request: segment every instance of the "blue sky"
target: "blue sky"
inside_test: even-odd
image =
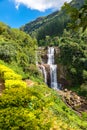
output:
[[[12,27],[17,28],[37,18],[37,17],[44,16],[45,16],[51,13],[52,12],[54,11],[52,10],[58,10],[65,1],[69,2],[72,0],[60,0],[60,3],[59,0],[0,0],[0,21],[1,21],[7,24]]]

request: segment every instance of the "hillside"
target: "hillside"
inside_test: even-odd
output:
[[[31,33],[42,26],[46,24],[46,23],[51,21],[57,17],[58,13],[58,11],[57,11],[45,17],[44,15],[44,17],[40,17],[36,19],[36,20],[29,23],[25,24],[25,26],[21,27],[21,31],[22,30],[28,33]]]
[[[25,31],[27,33],[33,35],[31,36],[36,36],[38,40],[44,39],[46,35],[53,36],[59,35],[59,36],[63,33],[64,27],[65,29],[69,20],[69,18],[63,10],[59,10],[61,11],[57,11],[45,17],[40,17],[36,19],[36,20],[26,24],[22,27],[21,26],[21,30]],[[85,0],[74,0],[69,4],[72,5],[74,7],[79,8],[83,5],[84,1]]]
[[[36,52],[35,51],[37,47],[37,43],[36,39],[32,39],[28,34],[24,33],[24,32],[17,29],[13,29],[8,26],[5,24],[1,22],[0,23],[0,63],[2,63],[10,67],[18,73],[22,75],[23,77],[24,78],[29,77],[27,78],[31,77],[31,72],[32,74],[32,76],[37,75],[38,75],[38,71],[35,65],[36,63],[35,58],[36,60],[36,55],[35,57]],[[33,68],[35,69],[32,69]]]
[[[3,130],[27,130],[71,130],[87,130],[86,127],[87,129],[86,116],[80,117],[72,110],[65,105],[59,96],[58,93],[53,90],[49,88],[44,84],[43,83],[39,83],[39,84],[35,82],[33,86],[27,86],[25,82],[23,81],[22,80],[22,76],[21,76],[17,74],[11,69],[5,66],[0,64],[0,79],[1,77],[4,83],[5,81],[5,89],[0,97],[0,129]]]

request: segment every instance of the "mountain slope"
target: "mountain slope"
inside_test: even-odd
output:
[[[56,18],[58,14],[58,11],[55,12],[45,17],[40,17],[33,21],[29,23],[28,23],[21,27],[21,31],[22,30],[26,32],[31,34],[32,32],[44,25],[48,22],[49,22]]]
[[[2,78],[5,83],[5,89],[0,97],[0,130],[86,130],[87,126],[86,119],[84,118],[79,117],[76,113],[65,105],[59,96],[57,92],[47,87],[45,84],[41,83],[36,83],[31,87],[32,86],[27,86],[25,82],[21,79],[22,77],[9,68],[5,66],[0,64],[0,78]],[[7,72],[9,76],[4,76],[7,75]],[[3,72],[3,76],[2,74]]]
[[[64,27],[65,29],[68,21],[69,23],[69,17],[67,17],[66,13],[62,10],[58,11],[57,11],[45,17],[40,17],[36,19],[36,20],[26,24],[25,25],[21,27],[21,30],[25,31],[25,32],[30,34],[36,36],[38,40],[45,38],[46,35],[54,36],[59,35],[61,35],[64,29]],[[84,0],[73,0],[70,4],[74,7],[80,8],[84,3]]]

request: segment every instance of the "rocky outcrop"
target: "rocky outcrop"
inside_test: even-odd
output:
[[[76,111],[80,113],[85,112],[87,113],[87,100],[83,97],[79,96],[74,92],[70,91],[66,89],[65,89],[61,91],[58,91],[58,94],[62,96],[63,101],[69,106]]]

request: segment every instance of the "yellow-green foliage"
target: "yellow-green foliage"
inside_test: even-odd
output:
[[[6,88],[1,97],[0,98],[0,130],[87,130],[87,123],[84,117],[84,120],[83,120],[76,115],[76,113],[75,113],[63,103],[58,94],[53,90],[52,90],[43,84],[37,84],[32,87],[26,87],[26,83],[21,80],[17,79],[16,80],[12,79],[5,80],[5,78],[4,77],[5,82],[5,86]],[[3,74],[4,75],[7,73],[15,74],[13,73],[15,72],[6,67],[1,65],[0,64],[0,68],[2,66],[2,69],[3,71],[0,70]],[[8,70],[10,71],[5,71]]]
[[[19,75],[13,72],[5,72],[3,78],[6,80],[17,80],[15,79],[20,80],[22,79],[21,75]]]
[[[22,79],[21,75],[16,74],[14,71],[5,66],[0,64],[0,77],[4,80],[6,80],[9,79],[7,80],[14,79],[14,80],[17,79],[21,80]]]
[[[44,85],[35,85],[37,86],[22,88],[24,87],[14,87],[16,88],[11,87],[10,89],[4,91],[4,92],[0,98],[0,130],[87,130],[87,122],[83,120],[82,120],[69,108],[63,103],[56,92],[48,88]]]
[[[1,64],[0,65],[0,76],[2,77],[3,76],[5,72],[14,72],[12,70],[5,66]]]
[[[7,89],[13,87],[21,87],[25,88],[26,87],[26,83],[22,81],[22,76],[17,74],[12,70],[5,66],[0,64],[0,78],[2,78],[4,80],[5,84],[5,88]]]
[[[26,83],[20,80],[5,80],[5,86],[6,88],[17,87],[22,87],[26,88]]]

